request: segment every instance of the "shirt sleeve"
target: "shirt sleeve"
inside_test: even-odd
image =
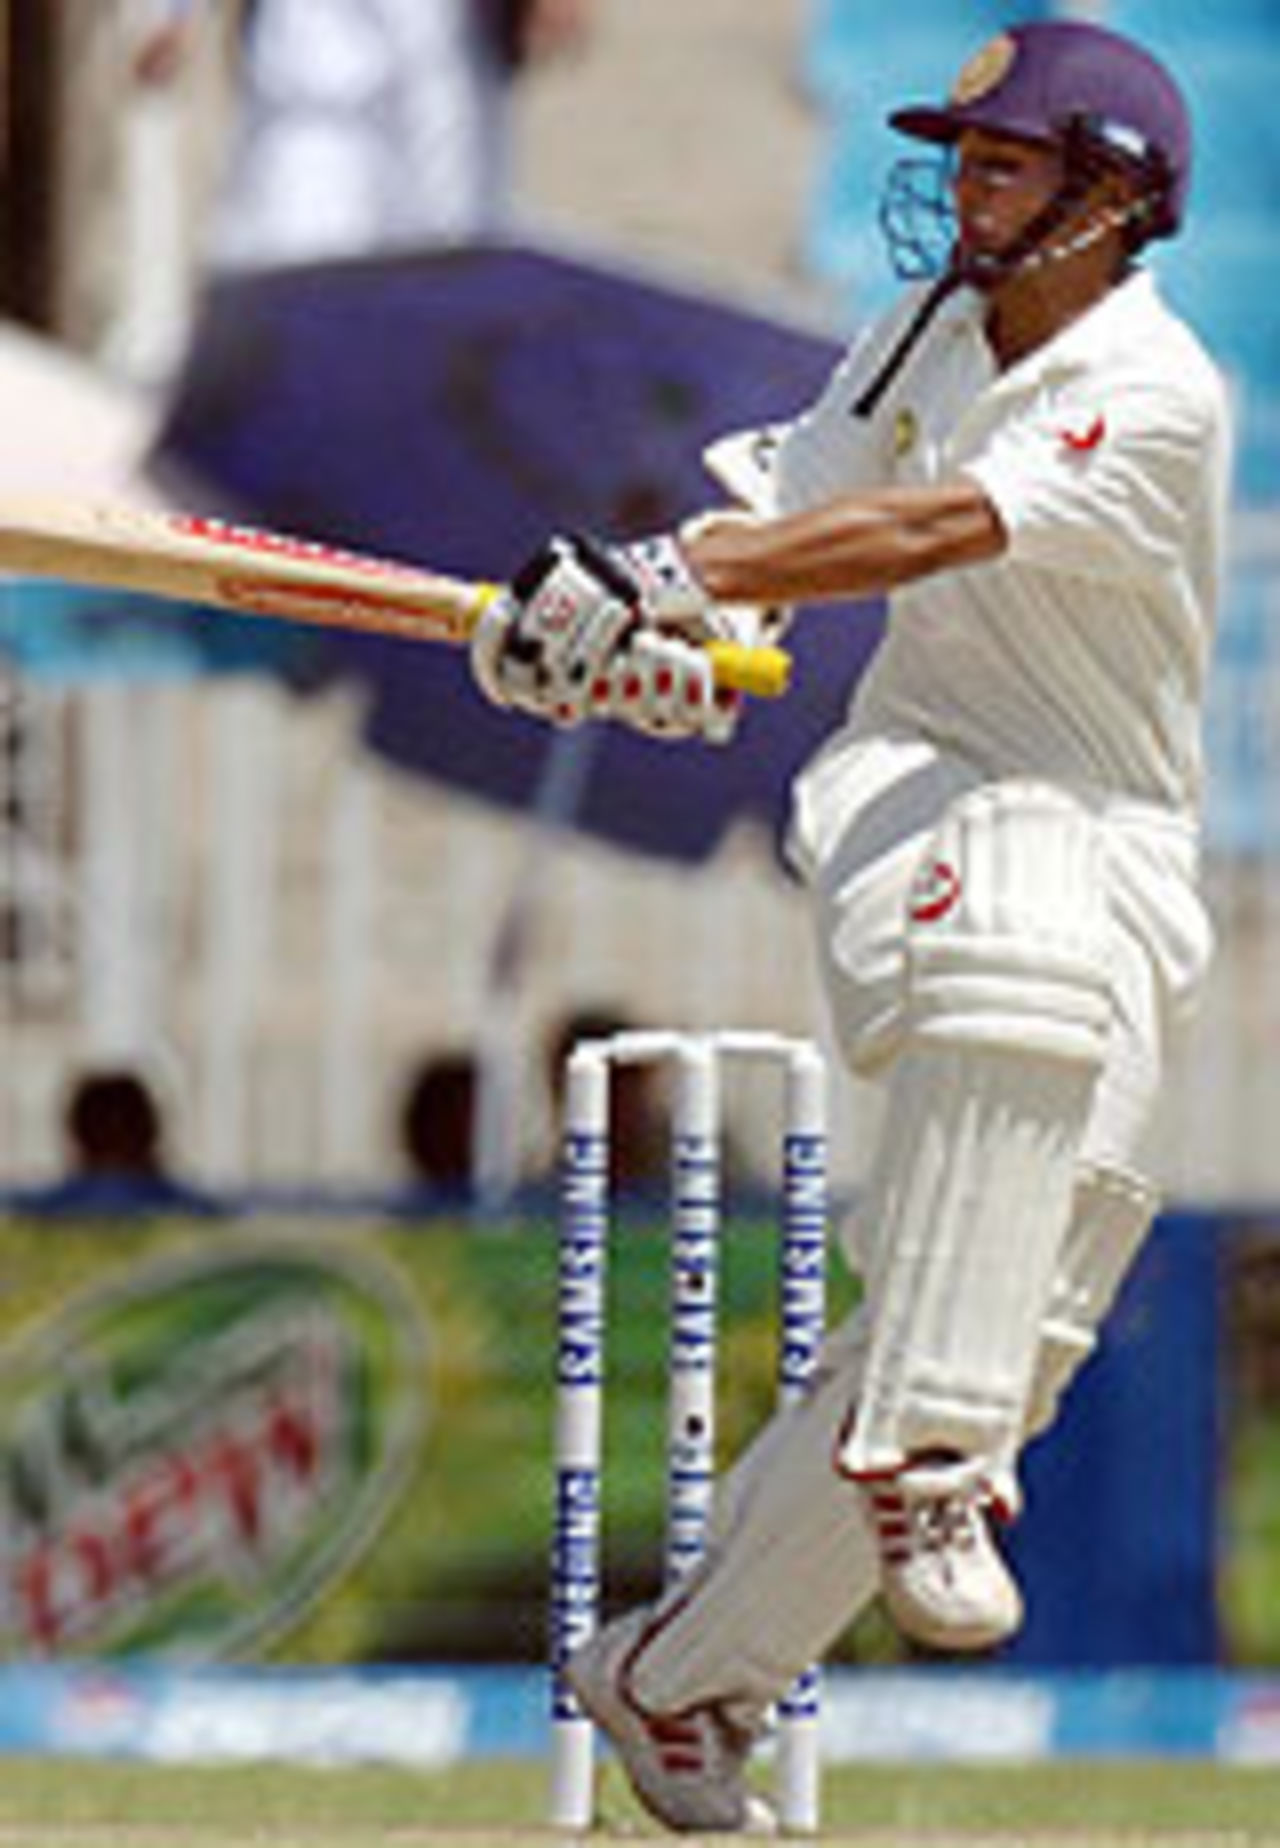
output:
[[[1168,383],[1109,384],[1092,396],[1085,380],[1058,391],[1046,390],[1026,414],[1004,424],[960,466],[988,493],[1006,530],[1011,558],[1099,577],[1150,579],[1177,569],[1185,553],[1187,519],[1211,491],[1221,445],[1217,405],[1192,389],[1178,390]]]

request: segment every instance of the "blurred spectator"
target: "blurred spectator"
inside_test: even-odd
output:
[[[108,1217],[164,1213],[205,1215],[221,1210],[215,1199],[173,1176],[167,1168],[161,1112],[151,1089],[137,1073],[124,1068],[105,1068],[85,1072],[73,1084],[65,1104],[63,1129],[67,1171],[64,1178],[45,1188],[27,1191],[16,1198],[17,1210],[49,1215]]]
[[[412,1078],[406,1091],[400,1119],[400,1142],[408,1164],[410,1193],[413,1199],[458,1200],[469,1195],[473,1180],[473,1149],[479,1076],[474,1059],[465,1052],[435,1055],[422,1063]]]
[[[499,227],[507,211],[509,95],[512,76],[528,64],[565,52],[582,40],[593,0],[153,0],[152,22],[137,42],[133,67],[141,84],[168,84],[180,69],[192,34],[232,8],[239,14],[241,51],[229,156],[213,217],[209,255],[214,268],[262,266],[399,250],[474,237]]]

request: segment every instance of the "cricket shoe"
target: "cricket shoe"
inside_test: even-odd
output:
[[[860,1479],[880,1555],[882,1596],[899,1630],[909,1639],[941,1652],[971,1652],[993,1649],[1017,1633],[1024,1615],[1021,1594],[998,1551],[991,1522],[1007,1517],[1008,1511],[984,1475],[971,1464],[950,1459],[913,1461],[890,1475]]]
[[[746,1787],[746,1767],[757,1729],[733,1718],[725,1704],[713,1703],[677,1713],[655,1713],[640,1706],[629,1680],[636,1660],[655,1631],[651,1613],[641,1608],[606,1626],[572,1656],[566,1666],[566,1680],[587,1713],[609,1738],[641,1803],[662,1825],[681,1833],[733,1832],[775,1834],[777,1821],[770,1806]]]

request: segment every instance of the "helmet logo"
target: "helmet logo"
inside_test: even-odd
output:
[[[1002,33],[988,42],[966,62],[956,79],[949,99],[954,106],[966,106],[989,94],[1005,80],[1016,61],[1018,44],[1010,34]]]
[[[901,458],[911,453],[916,446],[919,435],[919,422],[915,412],[909,407],[903,407],[897,412],[893,427],[893,450],[895,457]]]

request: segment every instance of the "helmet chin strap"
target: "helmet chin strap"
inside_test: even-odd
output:
[[[852,414],[859,419],[869,419],[904,366],[943,302],[959,287],[971,281],[962,266],[953,261],[934,282],[901,335],[878,370],[856,399],[852,407]]]
[[[1029,273],[1078,254],[1139,216],[1146,204],[1142,198],[1104,209],[1063,242],[1052,244],[1048,241],[1086,195],[1094,176],[1069,178],[1044,207],[1003,251],[961,255],[957,247],[881,366],[852,405],[852,415],[865,420],[871,416],[902,369],[942,304],[958,287],[971,286],[983,292],[1017,274]]]
[[[990,272],[994,280],[1000,280],[1007,274],[1032,272],[1087,250],[1113,231],[1121,230],[1138,216],[1142,201],[1130,201],[1124,205],[1103,208],[1072,236],[1061,243],[1048,247],[1041,243],[1031,249],[1015,262],[1010,263],[1006,253],[997,258]],[[972,279],[981,287],[981,273]]]
[[[1147,201],[1141,196],[1096,212],[1072,236],[1059,243],[1049,242],[1086,198],[1098,175],[1081,171],[1070,174],[1045,206],[1001,252],[976,253],[968,259],[953,257],[948,269],[959,267],[964,280],[983,290],[1016,274],[1037,270],[1080,253],[1137,217],[1146,209]]]

